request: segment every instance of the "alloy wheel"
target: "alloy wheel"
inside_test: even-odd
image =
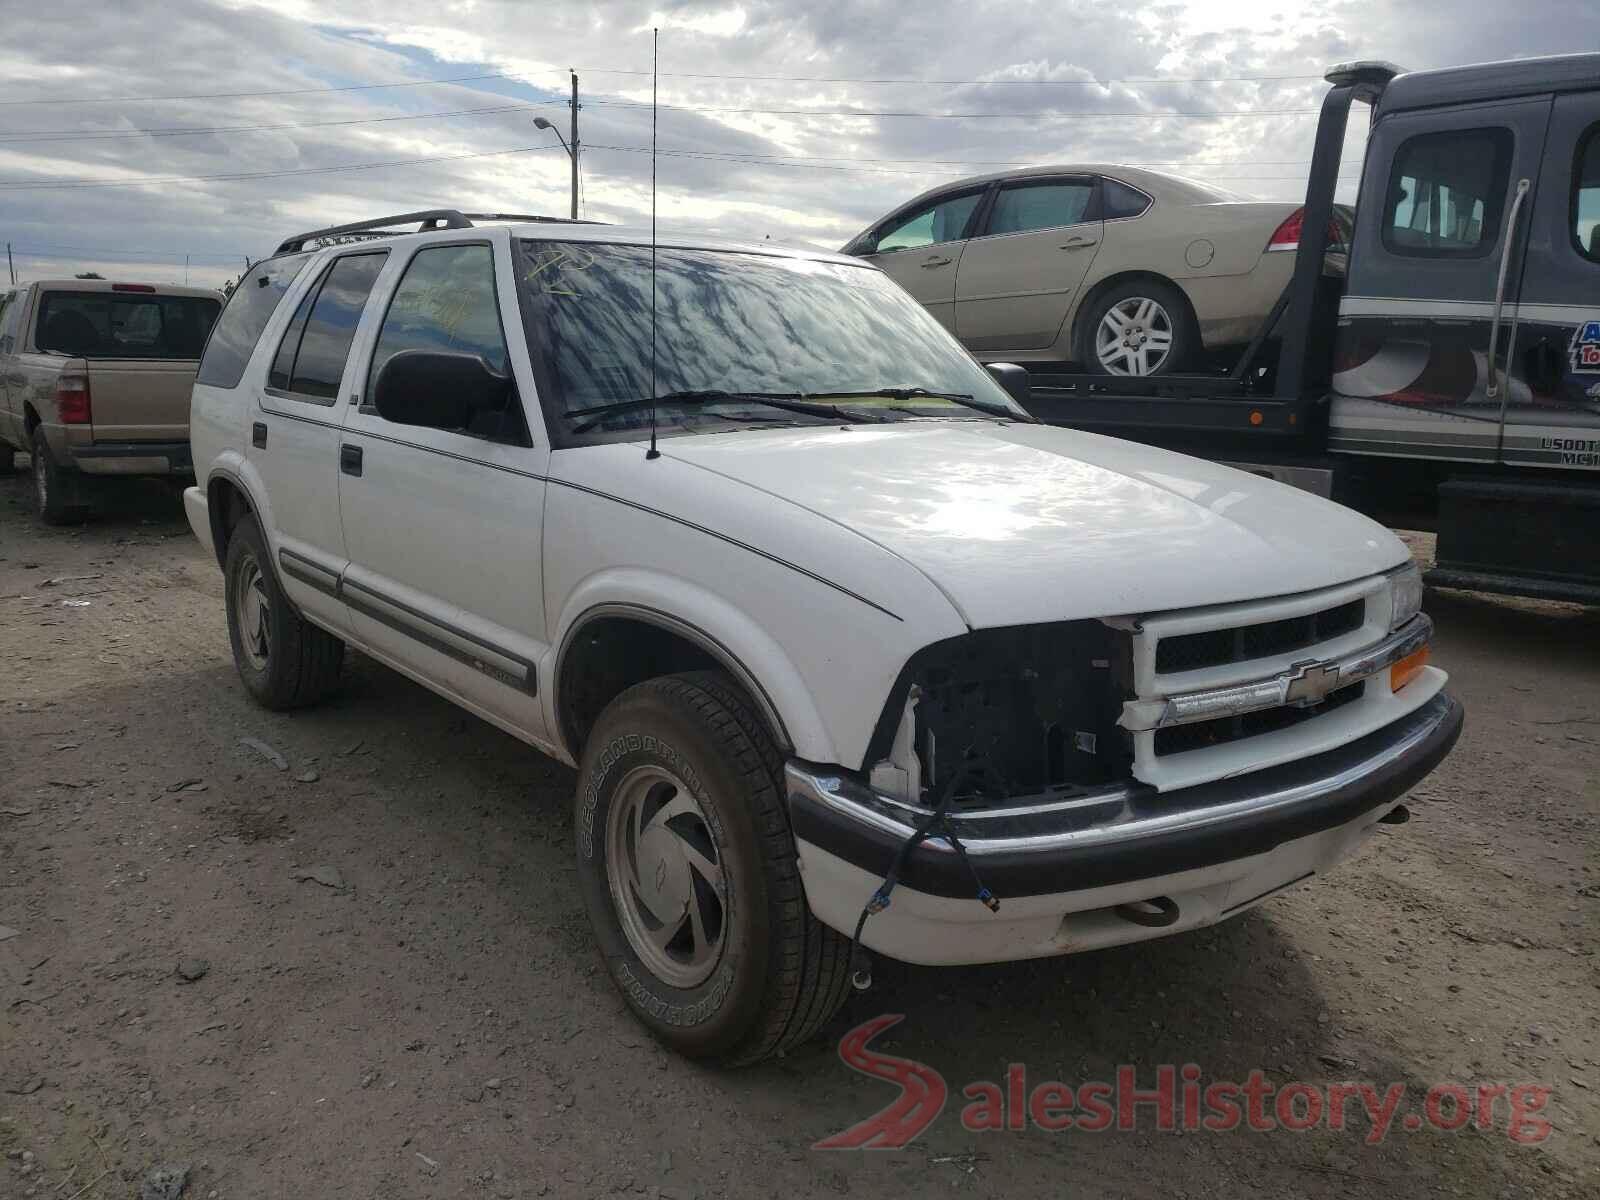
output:
[[[1103,316],[1096,331],[1096,355],[1101,366],[1110,374],[1126,376],[1144,376],[1156,373],[1166,361],[1173,348],[1174,330],[1172,318],[1164,306],[1152,298],[1134,296],[1116,303]]]
[[[653,764],[634,768],[619,784],[607,818],[607,870],[612,898],[625,937],[643,964],[662,982],[677,988],[691,988],[709,978],[721,957],[727,930],[727,888],[722,859],[703,811],[687,787],[673,773]]]

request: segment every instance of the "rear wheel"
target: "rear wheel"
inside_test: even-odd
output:
[[[782,796],[782,755],[746,698],[719,673],[695,673],[653,679],[625,691],[603,712],[585,747],[576,805],[579,878],[590,919],[608,970],[638,1019],[660,1040],[688,1056],[739,1066],[765,1058],[811,1038],[842,1004],[848,989],[849,941],[814,919],[806,903]]]
[[[76,481],[67,477],[69,472],[63,471],[54,459],[42,428],[35,428],[32,439],[32,469],[35,497],[40,518],[47,524],[60,525],[81,522],[87,515],[87,506],[77,499]]]
[[[1175,288],[1157,281],[1133,280],[1113,288],[1097,299],[1086,313],[1081,326],[1079,355],[1086,369],[1097,374],[1137,377],[1161,375],[1180,369],[1191,356],[1197,343],[1183,297]]]
[[[15,458],[16,448],[4,442],[0,442],[0,476],[9,476],[16,473]]]
[[[234,527],[228,545],[225,564],[225,587],[230,640],[238,674],[253,698],[267,709],[280,710],[306,706],[320,700],[337,686],[344,658],[344,642],[302,618],[293,610],[275,578],[263,535],[253,516],[246,515]]]

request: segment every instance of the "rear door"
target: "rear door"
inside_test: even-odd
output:
[[[1553,105],[1537,199],[1533,209],[1511,364],[1513,378],[1506,399],[1501,455],[1502,462],[1600,472],[1600,94],[1599,90],[1559,96]]]
[[[1498,456],[1509,337],[1520,294],[1520,266],[1540,188],[1540,168],[1552,99],[1543,97],[1407,112],[1381,117],[1370,134],[1345,298],[1341,301],[1329,445],[1352,452],[1492,463]],[[1500,298],[1500,325],[1495,330],[1496,295]],[[1489,364],[1491,338],[1496,362]]]
[[[54,349],[85,359],[89,380],[95,441],[182,441],[187,437],[190,395],[204,342],[221,309],[220,301],[210,297],[161,295],[153,286],[114,284],[110,289],[89,292],[49,291],[41,299],[37,338],[42,349]]]
[[[246,453],[270,503],[271,538],[281,581],[296,604],[324,626],[338,633],[349,628],[349,613],[338,593],[338,582],[347,563],[338,503],[340,427],[345,409],[340,402],[355,336],[374,286],[388,259],[388,250],[365,251],[335,256],[296,293],[294,310],[286,325],[268,325],[269,334],[280,328],[263,385],[257,384],[257,408]]]
[[[1044,349],[1054,343],[1075,297],[1099,249],[1102,229],[1093,176],[1052,176],[1007,182],[999,188],[978,235],[970,240],[960,258],[955,284],[955,331],[973,352]]]
[[[888,219],[875,233],[875,248],[863,256],[886,272],[951,331],[955,331],[955,296],[958,265],[987,189],[986,185],[947,193]]]

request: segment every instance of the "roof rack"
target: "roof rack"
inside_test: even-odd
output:
[[[418,229],[409,232],[420,233],[443,229],[473,228],[476,221],[519,221],[526,222],[594,224],[590,222],[532,214],[484,213],[467,213],[452,209],[433,209],[381,217],[359,222],[313,230],[291,236],[280,243],[274,253],[278,255],[304,250],[306,243],[325,238],[364,235],[371,237],[392,236],[401,231],[391,230],[391,226],[418,222]]]

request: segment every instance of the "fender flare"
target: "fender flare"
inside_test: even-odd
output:
[[[578,757],[565,743],[559,718],[562,672],[567,653],[583,629],[596,619],[624,617],[659,627],[697,645],[727,670],[752,699],[784,751],[814,761],[830,762],[836,759],[832,738],[798,670],[778,643],[746,614],[725,600],[682,579],[656,580],[648,573],[630,569],[606,572],[583,583],[568,596],[568,615],[559,623],[549,678],[547,724],[573,762]],[[672,605],[662,593],[662,583],[692,599],[690,605]],[[681,614],[690,607],[698,610],[692,618]]]

